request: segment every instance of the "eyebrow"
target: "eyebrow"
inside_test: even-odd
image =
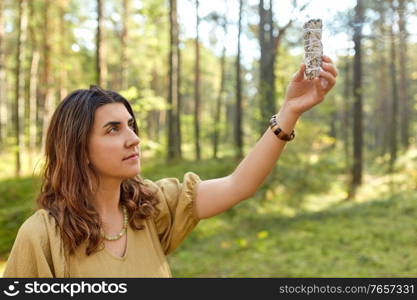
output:
[[[119,125],[122,123],[119,121],[109,121],[111,122],[107,122],[103,127],[104,128],[109,125]],[[132,119],[134,118],[130,118],[128,121],[128,123],[134,120]]]

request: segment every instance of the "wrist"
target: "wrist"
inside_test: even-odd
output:
[[[277,121],[284,132],[290,133],[294,128],[301,114],[298,113],[293,111],[290,107],[284,104],[281,108],[277,114]]]
[[[299,115],[286,105],[283,105],[278,113],[272,116],[270,122],[270,128],[279,139],[286,141],[290,141],[295,137],[294,128],[297,121],[299,117]]]
[[[293,119],[298,119],[301,117],[302,113],[303,112],[298,112],[298,111],[294,109],[289,101],[285,100],[284,104],[283,104],[278,113],[279,115],[284,114]]]

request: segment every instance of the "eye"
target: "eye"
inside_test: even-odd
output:
[[[113,130],[114,128],[117,132],[118,130],[118,126],[116,125],[114,126],[112,126],[108,132],[111,133]],[[133,122],[131,122],[129,126],[130,127],[134,130],[135,130],[135,127]]]
[[[109,133],[113,131],[113,129],[117,129],[117,126],[112,126],[109,131]]]

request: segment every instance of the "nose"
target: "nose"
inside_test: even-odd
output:
[[[138,146],[136,145],[140,144],[141,140],[136,133],[132,130],[130,130],[129,137],[127,140],[127,147],[129,148],[133,146]]]

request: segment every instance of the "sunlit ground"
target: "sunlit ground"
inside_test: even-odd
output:
[[[334,178],[334,182],[328,190],[321,194],[308,194],[302,206],[303,213],[278,201],[283,192],[282,187],[270,187],[264,199],[258,194],[225,213],[202,222],[180,248],[169,259],[175,277],[218,277],[261,276],[267,277],[284,276],[372,276],[414,276],[417,268],[412,255],[416,251],[414,233],[415,223],[414,192],[417,186],[417,151],[412,149],[400,158],[397,172],[389,175],[378,169],[366,170],[363,179],[363,185],[358,189],[355,201],[346,201],[346,184],[348,176],[343,174]],[[178,176],[186,170],[192,170],[206,179],[214,177],[221,168],[226,168],[221,172],[228,172],[235,164],[226,160],[221,163],[209,160],[201,163],[187,162],[165,168],[153,166],[148,161],[144,169],[145,175],[155,178],[163,176]],[[29,190],[30,179],[10,182],[4,181],[5,192],[9,191],[8,197],[31,198],[27,191],[20,195],[21,190]],[[8,159],[0,159],[0,168],[4,167],[7,160],[9,170],[12,157]],[[6,261],[0,261],[0,273],[2,276]],[[227,263],[220,267],[223,256],[228,256]],[[257,205],[261,200],[265,200],[263,205]],[[19,190],[13,191],[13,187],[18,186]]]
[[[6,265],[6,262],[4,261],[0,261],[0,276],[3,277],[3,273]]]

